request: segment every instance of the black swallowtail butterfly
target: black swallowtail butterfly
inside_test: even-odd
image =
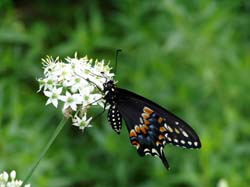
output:
[[[135,146],[140,156],[150,155],[159,157],[162,161],[165,167],[169,170],[169,164],[164,154],[163,149],[166,144],[173,144],[173,145],[191,149],[194,148],[201,148],[201,143],[199,138],[195,132],[187,123],[159,105],[143,97],[121,88],[117,88],[112,80],[110,80],[103,84],[104,88],[103,91],[105,95],[104,99],[110,106],[108,113],[108,120],[115,132],[119,134],[122,127],[122,117],[125,121],[129,134],[131,144]]]

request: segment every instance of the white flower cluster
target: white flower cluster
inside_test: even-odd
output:
[[[14,171],[11,171],[10,175],[10,178],[9,175],[8,173],[4,171],[3,173],[0,173],[0,187],[19,187],[21,186],[23,182],[21,180],[17,180],[16,177],[16,171],[12,170]],[[27,184],[23,187],[28,187],[32,186],[29,184]],[[9,182],[9,177],[10,179],[10,180]]]
[[[104,60],[98,61],[93,62],[93,60],[86,57],[77,59],[77,53],[74,58],[66,58],[65,61],[66,62],[59,60],[58,56],[55,60],[51,57],[47,57],[46,59],[42,59],[44,67],[44,78],[38,79],[40,86],[39,91],[43,91],[44,95],[48,97],[46,105],[52,103],[57,109],[58,103],[63,102],[63,112],[66,117],[71,117],[72,119],[73,125],[77,126],[83,131],[86,127],[90,127],[90,122],[92,118],[87,118],[87,109],[94,105],[104,106],[103,99],[103,85],[106,81],[111,79],[115,75],[112,73],[110,73],[111,68],[107,65],[104,64]]]

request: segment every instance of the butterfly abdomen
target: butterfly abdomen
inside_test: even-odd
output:
[[[110,123],[113,130],[119,134],[120,134],[120,131],[122,127],[122,117],[120,113],[117,108],[116,104],[111,104],[111,105],[108,112],[108,120]]]

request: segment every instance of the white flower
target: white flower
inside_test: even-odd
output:
[[[97,105],[104,108],[104,93],[102,92],[103,88],[103,84],[112,79],[114,74],[110,72],[111,68],[106,63],[105,65],[104,60],[94,62],[86,56],[82,58],[78,58],[76,53],[73,59],[69,57],[64,60],[66,61],[59,60],[58,56],[55,60],[51,57],[47,57],[46,59],[42,59],[44,68],[44,78],[38,78],[39,86],[39,91],[42,91],[46,97],[49,97],[45,105],[52,103],[57,109],[58,103],[63,103],[63,110],[64,116],[68,118],[72,118],[73,125],[83,129],[90,126],[89,123],[92,118],[87,118],[87,111],[92,105]]]
[[[40,86],[39,87],[39,91],[41,91],[43,87],[45,91],[46,90],[49,90],[56,86],[56,82],[57,78],[56,76],[49,76],[48,78],[40,79],[42,78],[38,79],[38,81]]]
[[[54,72],[54,76],[55,74],[58,78],[58,81],[70,80],[74,74],[74,73],[70,64],[66,64],[61,62],[59,63],[58,64],[55,68]]]
[[[55,88],[51,88],[53,89],[49,91],[44,91],[44,93],[48,98],[49,96],[49,98],[46,103],[46,105],[50,104],[51,102],[56,108],[58,104],[58,100],[62,91],[62,87],[58,88],[54,87]]]
[[[100,61],[101,62],[96,61],[96,68],[98,72],[99,70],[99,73],[105,75],[105,76],[110,78],[114,76],[114,74],[110,72],[111,70],[111,68],[109,66],[105,65],[104,60]]]
[[[1,184],[8,181],[9,176],[7,172],[4,171],[4,172],[0,174],[0,184]]]
[[[83,130],[88,127],[91,127],[90,122],[92,119],[92,117],[88,119],[87,118],[86,112],[85,115],[81,118],[77,116],[74,117],[72,121],[73,121],[73,125],[76,126],[80,127],[78,128],[82,130]]]
[[[102,102],[101,98],[102,100],[103,98],[101,94],[86,94],[81,96],[84,97],[84,101],[83,105],[85,106],[90,105],[98,105],[100,101]]]
[[[226,180],[223,178],[219,180],[217,184],[217,187],[229,187],[227,180]]]
[[[12,170],[10,174],[11,180],[13,181],[16,177],[16,171],[14,170]]]
[[[74,111],[78,110],[77,109],[77,104],[80,104],[81,102],[81,95],[79,94],[72,94],[68,92],[67,91],[65,96],[61,96],[60,99],[61,100],[65,102],[64,105],[63,110],[69,107]]]
[[[16,171],[15,170],[11,171],[10,175],[10,179],[12,180],[8,181],[9,177],[9,174],[8,173],[4,171],[3,173],[0,173],[0,187],[19,187],[21,186],[23,182],[21,180],[17,180],[16,177]],[[30,184],[27,184],[23,187],[30,187]]]
[[[83,90],[86,90],[83,88],[88,88],[90,87],[88,82],[84,79],[80,78],[82,77],[75,76],[73,77],[69,80],[68,80],[63,83],[65,87],[70,87],[68,88],[72,91],[71,92],[75,93],[80,92]]]

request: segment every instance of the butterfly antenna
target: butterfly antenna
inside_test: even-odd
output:
[[[81,78],[85,80],[89,83],[90,83],[96,87],[101,93],[102,91],[102,90],[99,86],[89,79],[88,78],[84,78],[84,77],[80,75],[75,72],[74,71],[75,75],[76,75]]]
[[[123,52],[122,51],[121,49],[117,49],[116,52],[115,66],[114,70],[114,74],[116,74],[117,69],[117,65],[118,57],[119,52]]]

